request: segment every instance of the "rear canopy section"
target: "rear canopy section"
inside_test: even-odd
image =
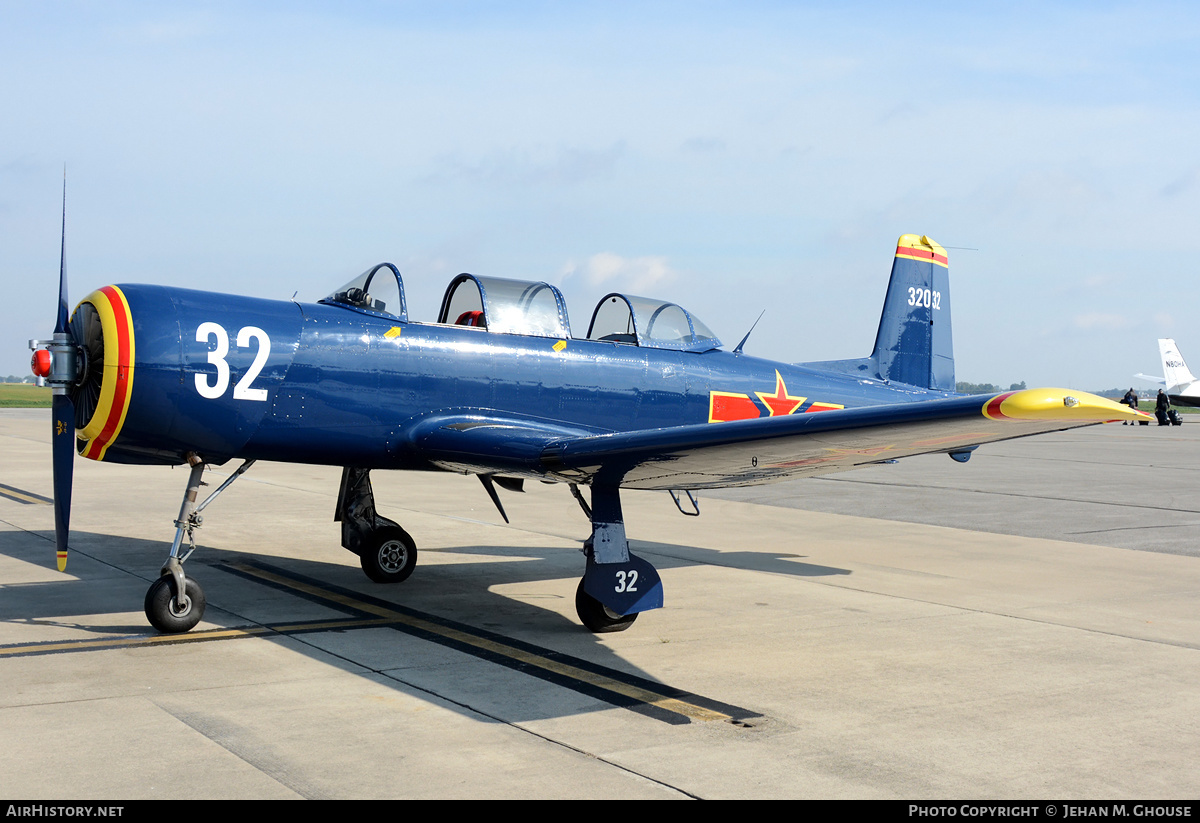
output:
[[[659,300],[611,292],[601,299],[594,310],[587,339],[633,344],[644,347],[699,352],[720,348],[721,342],[698,318],[676,304]]]

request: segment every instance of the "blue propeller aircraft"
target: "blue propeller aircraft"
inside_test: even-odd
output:
[[[566,483],[592,523],[575,604],[582,623],[594,632],[620,631],[664,600],[655,567],[629,551],[619,497],[622,489],[670,490],[681,513],[699,514],[692,490],[760,484],[836,472],[913,455],[942,452],[961,462],[981,443],[1145,415],[1097,396],[1058,389],[1034,389],[987,396],[956,395],[946,250],[923,235],[899,237],[874,349],[868,358],[795,364],[768,361],[743,354],[744,340],[730,352],[696,316],[674,303],[612,292],[598,301],[585,337],[573,336],[563,296],[553,284],[460,274],[448,285],[436,323],[410,320],[401,275],[392,264],[380,263],[312,305],[149,285],[109,285],[88,294],[69,317],[65,261],[60,268],[59,306],[53,339],[32,342],[34,372],[52,387],[54,495],[58,568],[67,564],[73,453],[101,462],[191,466],[170,554],[145,599],[146,617],[160,632],[188,632],[206,608],[203,590],[184,570],[204,508],[258,459],[344,467],[334,519],[341,522],[341,539],[373,582],[394,583],[407,579],[417,563],[417,546],[404,528],[375,511],[371,470],[450,471],[476,475],[507,521],[495,486],[518,491],[526,478]],[[203,468],[237,458],[245,462],[206,499],[197,504]]]

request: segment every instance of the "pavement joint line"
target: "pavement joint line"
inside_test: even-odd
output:
[[[810,584],[834,587],[889,599],[894,599],[945,608],[964,615],[981,615],[1028,622],[1066,630],[1111,637],[1134,642],[1155,644],[1193,650],[1200,650],[1200,645],[1194,643],[1158,638],[1142,637],[1134,634],[1077,625],[1066,622],[994,609],[989,609],[885,592],[818,579],[807,580]],[[907,618],[911,620],[942,619],[935,616]]]
[[[1103,506],[1114,506],[1155,511],[1163,511],[1190,514],[1200,514],[1200,510],[1166,506],[1157,506],[1116,501],[1091,500],[1080,498],[1031,494],[1026,493],[919,483],[901,483],[855,478],[845,478],[844,477],[817,477],[811,479],[864,485],[879,486],[901,490],[928,490],[1002,496],[1018,498],[1074,503]]]

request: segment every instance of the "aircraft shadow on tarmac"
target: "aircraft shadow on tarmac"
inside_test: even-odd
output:
[[[510,721],[546,719],[619,705],[673,724],[691,722],[685,710],[663,710],[657,703],[691,706],[702,715],[740,722],[758,716],[755,712],[694,695],[660,682],[622,658],[618,649],[580,627],[566,606],[558,611],[538,604],[574,595],[574,582],[558,597],[536,587],[530,597],[496,593],[491,587],[575,577],[578,565],[573,551],[523,546],[470,545],[441,550],[481,558],[480,562],[426,563],[406,583],[390,586],[367,582],[357,565],[225,550],[203,545],[189,564],[206,588],[209,609],[204,623],[190,634],[162,636],[139,618],[146,578],[163,547],[161,541],[83,532],[73,533],[71,574],[56,581],[6,585],[0,605],[0,621],[65,628],[97,638],[54,653],[106,648],[105,639],[145,638],[148,645],[172,637],[183,643],[218,639],[206,629],[240,629],[273,642],[291,641],[288,647],[352,673],[361,674],[406,692],[446,696],[452,704],[489,711]],[[797,562],[798,554],[707,550],[674,544],[634,541],[633,551],[652,557],[661,570],[705,564],[803,577],[851,574],[849,570]],[[41,565],[55,535],[50,531],[16,533],[0,554]],[[434,673],[469,663],[473,657],[496,665],[460,684]],[[125,614],[138,610],[136,622],[116,623],[99,616]],[[24,646],[48,642],[22,631]],[[652,620],[629,631],[653,632]],[[569,692],[588,694],[600,702],[581,701]],[[352,556],[335,547],[330,554],[352,561]]]

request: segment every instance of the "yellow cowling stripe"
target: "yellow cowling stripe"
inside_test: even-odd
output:
[[[77,431],[78,437],[86,442],[80,453],[92,459],[102,460],[107,449],[121,431],[129,406],[132,391],[135,354],[133,327],[130,309],[123,293],[114,285],[93,292],[81,302],[92,304],[100,318],[105,352],[100,396],[95,411],[85,426]]]

